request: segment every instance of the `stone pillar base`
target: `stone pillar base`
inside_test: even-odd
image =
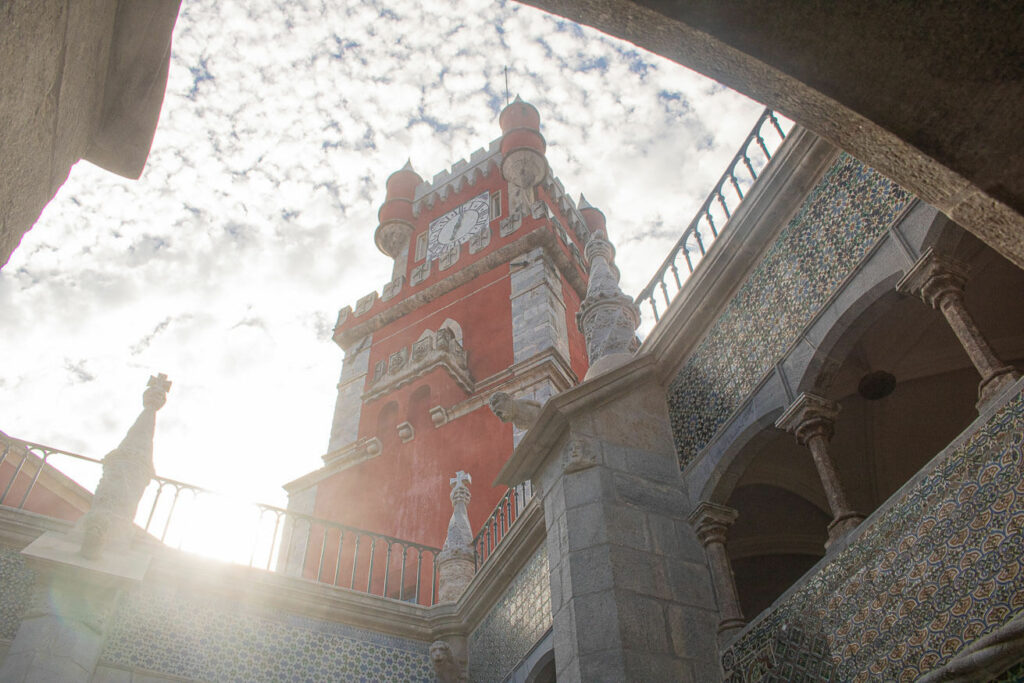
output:
[[[837,516],[828,526],[828,539],[825,544],[826,550],[835,542],[843,537],[858,526],[865,518],[862,514],[851,511],[846,511]]]
[[[1011,366],[1004,366],[981,381],[978,388],[979,399],[975,406],[979,413],[1013,386],[1021,377],[1021,373]]]

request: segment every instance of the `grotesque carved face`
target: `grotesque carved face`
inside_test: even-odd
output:
[[[490,397],[489,403],[491,410],[498,418],[504,422],[510,421],[513,417],[513,405],[511,396],[504,392],[497,392]]]
[[[438,640],[431,644],[429,652],[432,662],[436,665],[441,665],[454,660],[451,648],[448,643],[442,640]]]

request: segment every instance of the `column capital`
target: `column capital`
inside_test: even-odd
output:
[[[840,404],[812,393],[802,392],[775,423],[775,427],[795,434],[798,442],[802,444],[806,443],[808,439],[816,435],[821,434],[830,439],[833,432],[835,420],[841,409]]]
[[[706,546],[711,543],[725,543],[725,537],[727,530],[738,517],[738,512],[733,508],[703,500],[691,513],[688,518],[702,544]]]
[[[942,301],[950,295],[961,296],[968,277],[968,268],[964,263],[935,251],[931,246],[926,250],[912,267],[896,285],[897,292],[917,296],[934,308],[940,308]]]

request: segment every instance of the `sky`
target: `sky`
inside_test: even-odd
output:
[[[512,98],[518,93],[539,110],[550,167],[574,197],[581,193],[606,214],[625,292],[635,295],[645,284],[722,172],[763,107],[698,74],[603,34],[513,2],[474,0],[363,2],[185,0],[174,33],[167,94],[146,169],[139,180],[125,180],[81,161],[0,274],[0,429],[16,437],[99,458],[116,446],[139,412],[147,377],[163,371],[174,384],[158,417],[154,457],[156,473],[252,500],[284,505],[283,484],[323,464],[343,354],[329,339],[338,311],[389,280],[391,261],[374,248],[373,234],[387,176],[409,160],[423,178],[431,177],[500,135],[496,116],[506,101],[505,68]]]

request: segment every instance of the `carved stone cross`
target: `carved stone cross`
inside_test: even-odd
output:
[[[450,479],[450,485],[454,487],[466,484],[471,484],[472,482],[471,475],[461,470],[457,472],[455,477]]]

